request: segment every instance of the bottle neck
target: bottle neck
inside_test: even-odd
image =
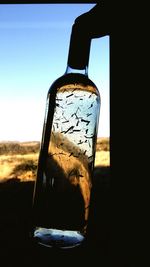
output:
[[[81,73],[85,75],[88,75],[88,67],[90,50],[91,40],[87,34],[83,31],[80,29],[78,25],[74,24],[72,27],[72,31],[71,34],[69,52],[68,57],[67,68],[66,72],[69,73]]]
[[[67,66],[65,74],[77,73],[82,74],[88,76],[88,66],[84,66],[86,67],[82,69],[77,69],[73,68],[68,65]]]

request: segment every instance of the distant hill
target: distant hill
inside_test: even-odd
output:
[[[38,153],[40,148],[40,142],[36,141],[25,142],[7,141],[2,141],[4,142],[0,142],[0,155],[14,155],[19,154],[24,155],[22,154]],[[109,151],[110,148],[109,143],[109,137],[99,137],[97,140],[97,145],[96,150],[99,151]]]
[[[7,141],[9,142],[4,141],[6,142],[0,142],[0,181],[5,180],[3,179],[17,178],[21,180],[22,181],[28,181],[35,180],[38,161],[39,152],[40,146],[40,142],[33,141],[31,142],[15,142]],[[98,138],[97,141],[96,155],[95,162],[95,166],[107,167],[110,165],[109,150],[109,138]]]
[[[40,142],[14,142],[8,141],[10,142],[0,142],[0,155],[12,155],[21,154],[19,155],[34,153],[38,153],[39,151],[40,146]]]
[[[97,140],[96,152],[97,151],[110,151],[110,138],[108,137],[99,137]]]

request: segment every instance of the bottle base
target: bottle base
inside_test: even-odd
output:
[[[81,245],[85,237],[78,231],[66,230],[50,229],[39,227],[37,227],[34,231],[34,233],[33,237],[39,245],[52,248],[52,247],[56,247],[64,249],[71,248]]]

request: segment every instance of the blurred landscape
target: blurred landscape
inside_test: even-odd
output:
[[[0,142],[0,181],[3,181],[7,179],[14,178],[20,179],[20,181],[33,181],[35,180],[39,154],[40,144],[39,142]],[[109,138],[98,138],[97,143],[96,152],[95,163],[95,167],[105,166],[109,166],[110,164]]]

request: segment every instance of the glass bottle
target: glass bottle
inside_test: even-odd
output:
[[[66,73],[56,80],[51,86],[47,95],[47,102],[38,165],[37,176],[35,184],[33,199],[33,227],[32,234],[37,243],[49,247],[71,248],[80,245],[84,240],[86,235],[90,202],[90,198],[92,183],[98,126],[100,106],[100,95],[96,86],[88,77],[88,67],[91,39],[82,35],[73,24]]]

